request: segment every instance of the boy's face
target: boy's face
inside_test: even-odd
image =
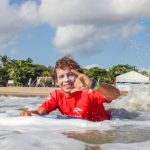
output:
[[[58,68],[57,70],[56,68],[57,79],[57,83],[62,90],[67,93],[71,93],[71,92],[74,88],[74,83],[77,77],[77,75],[70,71],[72,70],[70,68],[62,69]]]

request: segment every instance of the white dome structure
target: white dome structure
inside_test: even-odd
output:
[[[134,71],[130,71],[130,72],[120,75],[116,77],[116,82],[122,82],[137,83],[149,83],[149,77],[143,75],[139,73]]]
[[[149,77],[143,75],[135,71],[130,71],[130,72],[117,76],[115,82],[116,80],[116,87],[120,89],[122,91],[128,91],[132,88],[136,86],[137,86],[141,85],[140,86],[144,85],[146,88],[146,86],[149,87],[150,80]]]

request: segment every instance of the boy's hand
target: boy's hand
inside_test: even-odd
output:
[[[21,116],[28,116],[41,115],[47,115],[48,114],[46,110],[42,107],[37,108],[39,109],[28,111],[23,111],[18,115]]]
[[[18,115],[21,116],[33,116],[38,115],[38,112],[32,111],[23,111]]]
[[[21,116],[32,116],[32,112],[28,111],[23,111],[18,115]]]
[[[78,76],[76,79],[75,84],[74,82],[74,87],[75,87],[74,91],[77,90],[75,91],[79,90],[83,90],[91,87],[91,84],[92,82],[90,78],[84,74],[81,73],[77,71],[72,69],[71,72],[72,72]]]

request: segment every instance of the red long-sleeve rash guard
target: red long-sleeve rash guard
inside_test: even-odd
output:
[[[110,114],[106,111],[103,105],[104,101],[108,103],[105,97],[100,93],[96,91],[89,89],[86,90],[74,92],[71,96],[67,97],[62,90],[54,90],[40,107],[43,107],[47,112],[48,113],[58,108],[60,112],[64,115],[70,116],[72,117],[76,117],[84,119],[91,121],[101,121],[106,120],[111,118]]]

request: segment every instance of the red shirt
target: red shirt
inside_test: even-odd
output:
[[[78,91],[76,92],[71,95],[72,96],[66,97],[62,90],[54,90],[40,107],[43,107],[47,112],[48,113],[58,108],[60,112],[64,115],[70,116],[72,117],[76,117],[92,121],[101,121],[106,120],[111,118],[110,114],[106,111],[103,105],[104,101],[108,103],[105,97],[100,93],[91,89],[86,89],[88,90]]]

